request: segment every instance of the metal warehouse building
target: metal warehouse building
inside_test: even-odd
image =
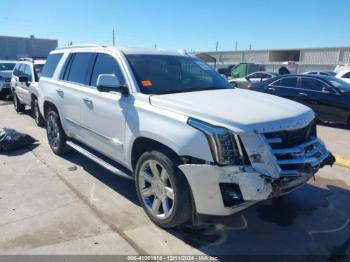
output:
[[[201,53],[212,58],[206,61],[212,63],[216,63],[216,67],[220,68],[230,64],[236,64],[246,62],[255,63],[265,65],[266,69],[270,71],[276,71],[278,67],[280,67],[283,62],[292,61],[296,62],[298,72],[303,72],[313,70],[333,70],[336,65],[350,63],[350,47],[336,47],[332,48],[315,48],[293,49],[269,50],[234,51],[212,52]]]
[[[0,59],[11,60],[16,60],[20,58],[29,57],[33,57],[42,58],[47,57],[50,51],[56,48],[58,44],[58,40],[46,39],[42,39],[36,38],[32,36],[28,38],[20,37],[0,36]]]

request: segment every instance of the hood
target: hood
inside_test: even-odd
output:
[[[313,111],[309,108],[301,104],[279,97],[248,90],[236,89],[225,89],[223,90],[216,90],[160,95],[154,95],[150,97],[150,103],[154,106],[169,110],[183,115],[201,120],[211,124],[228,128],[236,132],[267,132],[299,128],[308,124],[315,116]]]
[[[4,71],[0,71],[0,76],[4,78],[11,78],[12,76],[12,70],[6,70]]]

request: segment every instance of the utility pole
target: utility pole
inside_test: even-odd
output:
[[[252,45],[250,43],[249,48],[249,50],[252,50]]]
[[[113,48],[115,45],[115,31],[113,28],[112,36]]]
[[[157,49],[157,44],[154,44],[154,49]]]
[[[218,51],[219,43],[220,42],[216,42],[216,51]]]
[[[236,40],[235,45],[235,51],[239,50],[238,49],[238,42]]]

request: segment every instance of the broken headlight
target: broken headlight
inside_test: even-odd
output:
[[[217,164],[222,165],[244,164],[244,158],[240,141],[239,137],[227,129],[226,128],[214,126],[199,120],[198,120],[189,117],[188,124],[193,127],[205,134],[208,140],[211,151],[213,158]]]

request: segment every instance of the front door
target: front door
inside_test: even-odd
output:
[[[98,76],[102,74],[115,74],[120,80],[121,84],[125,84],[125,79],[121,69],[115,57],[105,53],[101,53],[97,55],[91,74],[89,88],[85,88],[82,94],[81,106],[82,122],[82,131],[85,144],[86,143],[94,149],[104,154],[117,161],[124,161],[124,135],[127,111],[130,97],[124,96],[119,93],[113,92],[99,92],[96,87]]]

